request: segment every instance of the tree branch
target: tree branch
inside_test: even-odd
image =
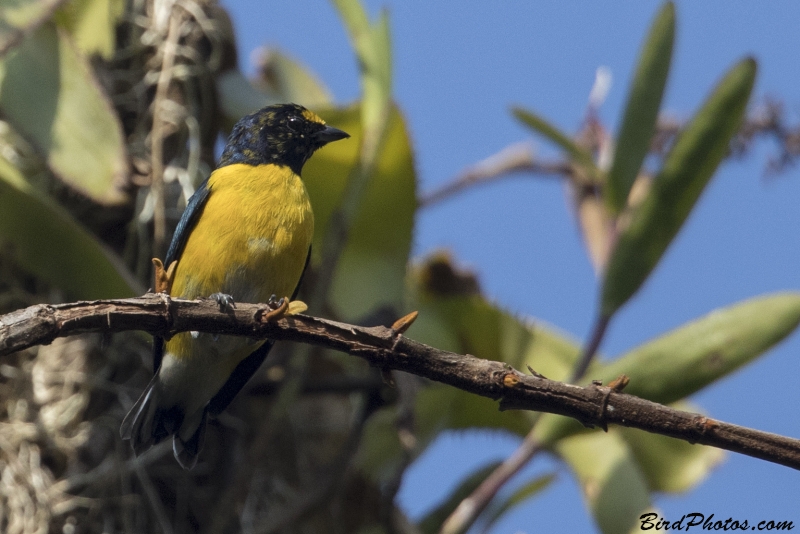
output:
[[[389,328],[377,327],[366,328],[302,315],[287,316],[276,321],[264,320],[270,309],[267,305],[238,303],[231,312],[219,312],[216,302],[173,299],[163,294],[149,294],[138,298],[33,306],[0,317],[0,356],[36,345],[49,343],[58,337],[90,332],[115,332],[138,330],[165,337],[184,331],[194,331],[294,341],[327,347],[357,356],[382,369],[396,369],[450,385],[465,391],[500,401],[499,409],[522,409],[559,414],[576,419],[585,425],[606,428],[608,424],[616,424],[736,452],[800,470],[800,441],[715,420],[698,414],[688,413],[619,392],[609,387],[594,385],[583,387],[522,374],[506,364],[441,350],[411,340]]]

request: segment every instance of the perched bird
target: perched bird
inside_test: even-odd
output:
[[[167,267],[176,262],[171,273],[171,295],[188,299],[211,297],[218,301],[223,310],[235,302],[264,302],[276,296],[295,295],[309,258],[314,222],[308,195],[300,176],[303,166],[315,151],[328,143],[348,137],[347,133],[329,126],[313,112],[293,103],[266,107],[242,119],[234,126],[217,168],[192,196],[174,234],[165,262]],[[193,468],[202,446],[208,413],[215,416],[224,410],[265,359],[273,342],[232,336],[187,333],[179,333],[166,342],[158,338],[154,340],[154,361],[155,375],[121,424],[122,439],[129,439],[137,455],[172,435],[174,456],[185,469]]]

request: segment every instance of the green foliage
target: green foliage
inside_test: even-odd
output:
[[[0,60],[0,112],[17,130],[31,141],[53,174],[79,191],[102,203],[120,203],[124,197],[117,187],[128,172],[127,158],[120,123],[107,98],[99,86],[88,62],[72,44],[67,34],[48,22]]]
[[[730,70],[688,125],[683,129],[644,201],[631,213],[631,219],[624,224],[613,252],[604,279],[601,301],[601,314],[607,318],[612,316],[639,288],[655,267],[681,227],[728,149],[730,141],[744,118],[745,109],[755,80],[756,64],[751,57],[740,62]]]
[[[606,198],[611,211],[617,215],[625,207],[630,191],[649,150],[650,141],[655,131],[655,127],[671,61],[675,29],[675,10],[673,2],[666,2],[654,22],[647,40],[644,45],[627,102],[615,148],[613,163],[608,173]]]
[[[270,76],[255,83],[234,69],[223,70],[214,79],[217,115],[211,137],[228,130],[238,117],[276,101],[295,101],[317,109],[327,122],[352,134],[351,142],[327,145],[305,166],[304,177],[317,218],[311,267],[316,276],[331,276],[323,310],[344,321],[357,322],[377,315],[417,309],[421,314],[408,335],[434,347],[497,361],[560,381],[569,377],[580,353],[579,343],[540,320],[515,316],[482,295],[476,276],[460,271],[449,257],[440,253],[415,262],[410,257],[417,208],[414,151],[406,122],[391,98],[392,67],[389,22],[385,12],[373,23],[358,0],[335,1],[361,69],[363,96],[356,104],[337,108],[327,88],[303,65],[278,51],[270,52]],[[578,179],[597,187],[610,227],[604,229],[614,244],[602,279],[601,315],[608,320],[636,293],[659,262],[717,168],[743,118],[756,73],[756,62],[746,58],[730,70],[678,137],[641,203],[630,202],[631,190],[647,157],[670,67],[675,29],[674,4],[663,5],[643,46],[622,119],[610,170],[601,169],[590,151],[532,111],[514,108],[517,119],[564,150]],[[114,30],[123,4],[118,0],[83,0],[71,3],[15,46],[20,29],[31,28],[44,14],[38,1],[0,5],[0,48],[11,47],[0,59],[0,113],[16,132],[32,142],[36,156],[55,180],[105,208],[131,201],[118,187],[122,178],[128,178],[133,151],[126,143],[120,116],[98,81],[88,55],[110,58],[115,52]],[[589,508],[603,533],[630,533],[636,517],[651,506],[652,491],[686,491],[701,481],[721,459],[721,451],[619,427],[602,433],[560,416],[546,414],[538,419],[526,411],[496,411],[496,402],[441,385],[423,383],[414,390],[415,447],[401,444],[394,410],[379,410],[368,418],[354,465],[361,476],[383,488],[444,431],[498,431],[521,437],[533,430],[538,442],[562,459],[579,481]],[[787,292],[753,299],[713,312],[648,342],[611,361],[593,364],[588,376],[608,381],[624,373],[632,379],[626,393],[687,409],[683,399],[759,357],[800,325],[800,294]],[[33,186],[33,173],[12,158],[0,160],[0,254],[9,252],[22,267],[75,299],[120,297],[142,292],[119,257],[51,197],[50,188]],[[547,488],[554,478],[551,474],[529,480],[496,496],[481,520],[487,530],[508,511]],[[424,532],[435,532],[450,512],[498,465],[495,461],[469,476],[417,525]]]
[[[559,455],[570,467],[579,481],[585,500],[603,534],[627,534],[633,531],[636,519],[651,507],[647,481],[638,466],[636,460],[629,447],[616,431],[605,433],[597,432],[574,436],[560,441],[555,449]]]
[[[788,292],[750,299],[736,305],[713,311],[707,315],[678,328],[638,347],[608,364],[599,366],[592,375],[609,381],[623,373],[632,379],[625,392],[664,404],[669,404],[694,393],[757,358],[792,333],[800,323],[800,293]]]
[[[305,66],[278,50],[270,50],[263,52],[269,56],[264,59],[268,72],[265,80],[255,83],[237,69],[229,69],[216,78],[216,88],[219,94],[219,101],[221,108],[224,131],[229,131],[238,119],[256,109],[269,105],[284,102],[294,102],[310,109],[329,108],[334,104],[329,91]]]
[[[343,319],[356,321],[378,309],[387,307],[397,309],[403,300],[405,275],[409,257],[416,204],[416,182],[411,145],[403,118],[397,108],[392,108],[386,127],[386,141],[379,149],[374,167],[352,220],[348,238],[333,274],[329,303]],[[361,120],[362,111],[358,106],[345,109],[322,111],[321,115],[327,122],[348,132],[352,136],[350,142],[332,144],[324,148],[309,161],[304,170],[304,177],[314,210],[315,220],[314,257],[312,261],[317,265],[324,247],[323,239],[329,234],[331,218],[341,204],[359,156],[359,147],[363,146]]]
[[[19,264],[54,287],[64,292],[66,299],[86,300],[128,297],[143,293],[143,289],[128,273],[121,260],[105,247],[93,236],[73,220],[65,210],[39,193],[29,185],[21,173],[0,157],[0,242]]]

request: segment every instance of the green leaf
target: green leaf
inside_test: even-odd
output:
[[[481,483],[490,474],[503,462],[495,461],[488,464],[478,469],[460,481],[454,491],[432,510],[425,515],[418,523],[419,530],[424,534],[433,534],[438,532],[443,523],[462,501],[470,495]]]
[[[271,97],[283,102],[294,102],[311,109],[320,108],[328,108],[332,106],[333,100],[329,90],[307,67],[275,48],[263,50],[259,63],[261,75],[257,82],[258,87]]]
[[[275,95],[269,95],[259,89],[237,69],[229,69],[217,77],[215,81],[223,122],[222,126],[224,130],[230,131],[239,119],[265,106],[287,101]]]
[[[664,4],[652,26],[647,41],[642,50],[625,109],[616,145],[612,166],[608,174],[606,199],[612,213],[619,213],[625,207],[629,193],[647,154],[654,131],[663,94],[671,62],[675,29],[675,7],[671,1]]]
[[[483,532],[487,532],[491,527],[507,513],[548,487],[556,478],[555,472],[540,476],[535,477],[514,490],[511,495],[505,498],[498,496],[491,502],[485,513],[486,521],[482,526]]]
[[[124,0],[72,0],[60,9],[57,18],[59,25],[69,31],[76,45],[87,55],[97,54],[109,60],[114,54],[116,46],[116,25],[125,8]]]
[[[391,47],[387,14],[384,10],[376,23],[371,26],[367,14],[359,0],[335,0],[334,2],[344,22],[359,61],[363,91],[362,123],[368,138],[374,136],[380,137],[386,119],[391,93],[391,72],[392,66]]]
[[[800,323],[800,293],[781,293],[747,300],[726,308],[719,309],[647,343],[608,363],[594,364],[586,374],[587,379],[599,379],[606,383],[625,373],[630,379],[626,393],[663,404],[671,404],[696,392],[758,357],[789,335]],[[587,430],[575,419],[544,413],[536,428],[537,439],[546,446],[567,437]]]
[[[595,432],[575,436],[559,441],[556,447],[556,452],[571,468],[577,477],[587,504],[600,530],[605,534],[627,534],[632,531],[638,517],[651,507],[647,483],[639,468],[633,455],[624,440],[614,430],[607,433]]]
[[[33,28],[51,15],[48,3],[38,0],[0,1],[0,58],[9,50],[22,42],[28,32]]]
[[[121,126],[108,100],[95,79],[88,63],[75,49],[65,34],[48,22],[0,60],[0,112],[13,126],[15,130],[32,142],[53,173],[76,189],[100,202],[115,203],[124,200],[125,194],[117,187],[128,175],[127,161]]]
[[[580,351],[579,344],[543,322],[521,319],[488,302],[478,291],[477,283],[471,273],[457,270],[447,255],[439,253],[433,255],[412,270],[409,279],[409,296],[407,308],[419,310],[419,315],[409,334],[419,341],[442,349],[507,363],[516,368],[524,370],[529,366],[549,378],[562,379],[568,375]],[[499,412],[495,401],[481,398],[447,386],[433,386],[420,392],[417,407],[417,420],[421,435],[434,437],[436,433],[446,429],[482,428],[507,431],[523,437],[530,429],[532,413],[514,410]]]
[[[625,373],[631,380],[624,392],[663,404],[669,404],[692,394],[756,358],[788,336],[800,323],[800,292],[786,292],[750,299],[729,307],[716,310],[701,318],[668,333],[633,350],[612,362],[595,369],[589,376],[607,381]]]
[[[412,150],[404,121],[399,111],[393,108],[387,125],[386,142],[377,154],[374,173],[355,212],[348,239],[335,270],[330,295],[330,303],[341,320],[356,321],[380,308],[390,307],[399,308],[405,293],[405,279],[411,243],[416,205],[415,174]],[[332,110],[319,113],[327,122],[348,132],[354,139],[325,146],[305,165],[303,175],[315,213],[315,229],[313,265],[317,265],[332,214],[340,202],[350,175],[359,157],[358,150],[362,133],[359,107],[351,107],[344,110]]]
[[[650,433],[635,429],[620,427],[618,430],[634,455],[651,491],[658,491],[675,493],[687,491],[706,479],[710,473],[724,458],[725,452],[720,449],[686,442],[682,440]],[[699,409],[687,403],[675,403],[673,408],[699,413]]]
[[[579,343],[542,321],[517,317],[503,310],[480,294],[475,281],[469,279],[470,273],[457,273],[446,254],[434,254],[413,270],[409,280],[408,308],[420,310],[420,314],[414,325],[412,335],[416,340],[454,352],[472,354],[480,358],[505,362],[516,368],[525,370],[529,366],[539,373],[556,380],[567,376],[580,351]],[[449,281],[445,280],[447,276],[454,278]]]
[[[295,102],[310,109],[329,108],[332,104],[332,98],[328,90],[307,67],[276,49],[266,49],[261,60],[262,77],[251,81],[237,69],[228,69],[215,79],[223,120],[223,128],[229,131],[240,118],[265,106],[285,102]]]
[[[603,175],[594,162],[590,153],[576,144],[572,139],[546,120],[530,111],[515,106],[512,111],[516,118],[538,133],[547,138],[566,152],[573,161],[582,166],[590,177],[597,179]]]
[[[62,208],[44,197],[30,186],[20,172],[0,157],[0,246],[12,254],[15,261],[35,275],[63,291],[67,300],[87,300],[130,297],[144,292],[114,254],[106,249],[89,233],[85,230]]]
[[[680,134],[668,156],[647,197],[633,213],[630,222],[622,230],[605,274],[601,300],[601,315],[609,319],[639,288],[657,264],[685,220],[728,149],[729,143],[742,121],[755,78],[756,62],[749,58],[742,61],[729,71],[703,106]]]

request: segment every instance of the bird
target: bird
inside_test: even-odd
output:
[[[217,301],[221,310],[229,310],[238,302],[275,302],[276,296],[295,296],[310,257],[314,218],[308,194],[301,177],[302,168],[315,151],[329,143],[349,137],[346,132],[328,125],[315,113],[297,104],[278,104],[265,107],[240,119],[233,127],[217,167],[190,198],[175,231],[164,262],[169,267],[170,295],[186,299],[211,298]],[[217,336],[194,332],[177,333],[168,340],[154,338],[154,376],[122,422],[120,432],[123,439],[129,440],[136,456],[172,435],[174,457],[183,468],[189,470],[195,466],[202,448],[208,416],[220,415],[263,362],[274,342],[234,336]]]

